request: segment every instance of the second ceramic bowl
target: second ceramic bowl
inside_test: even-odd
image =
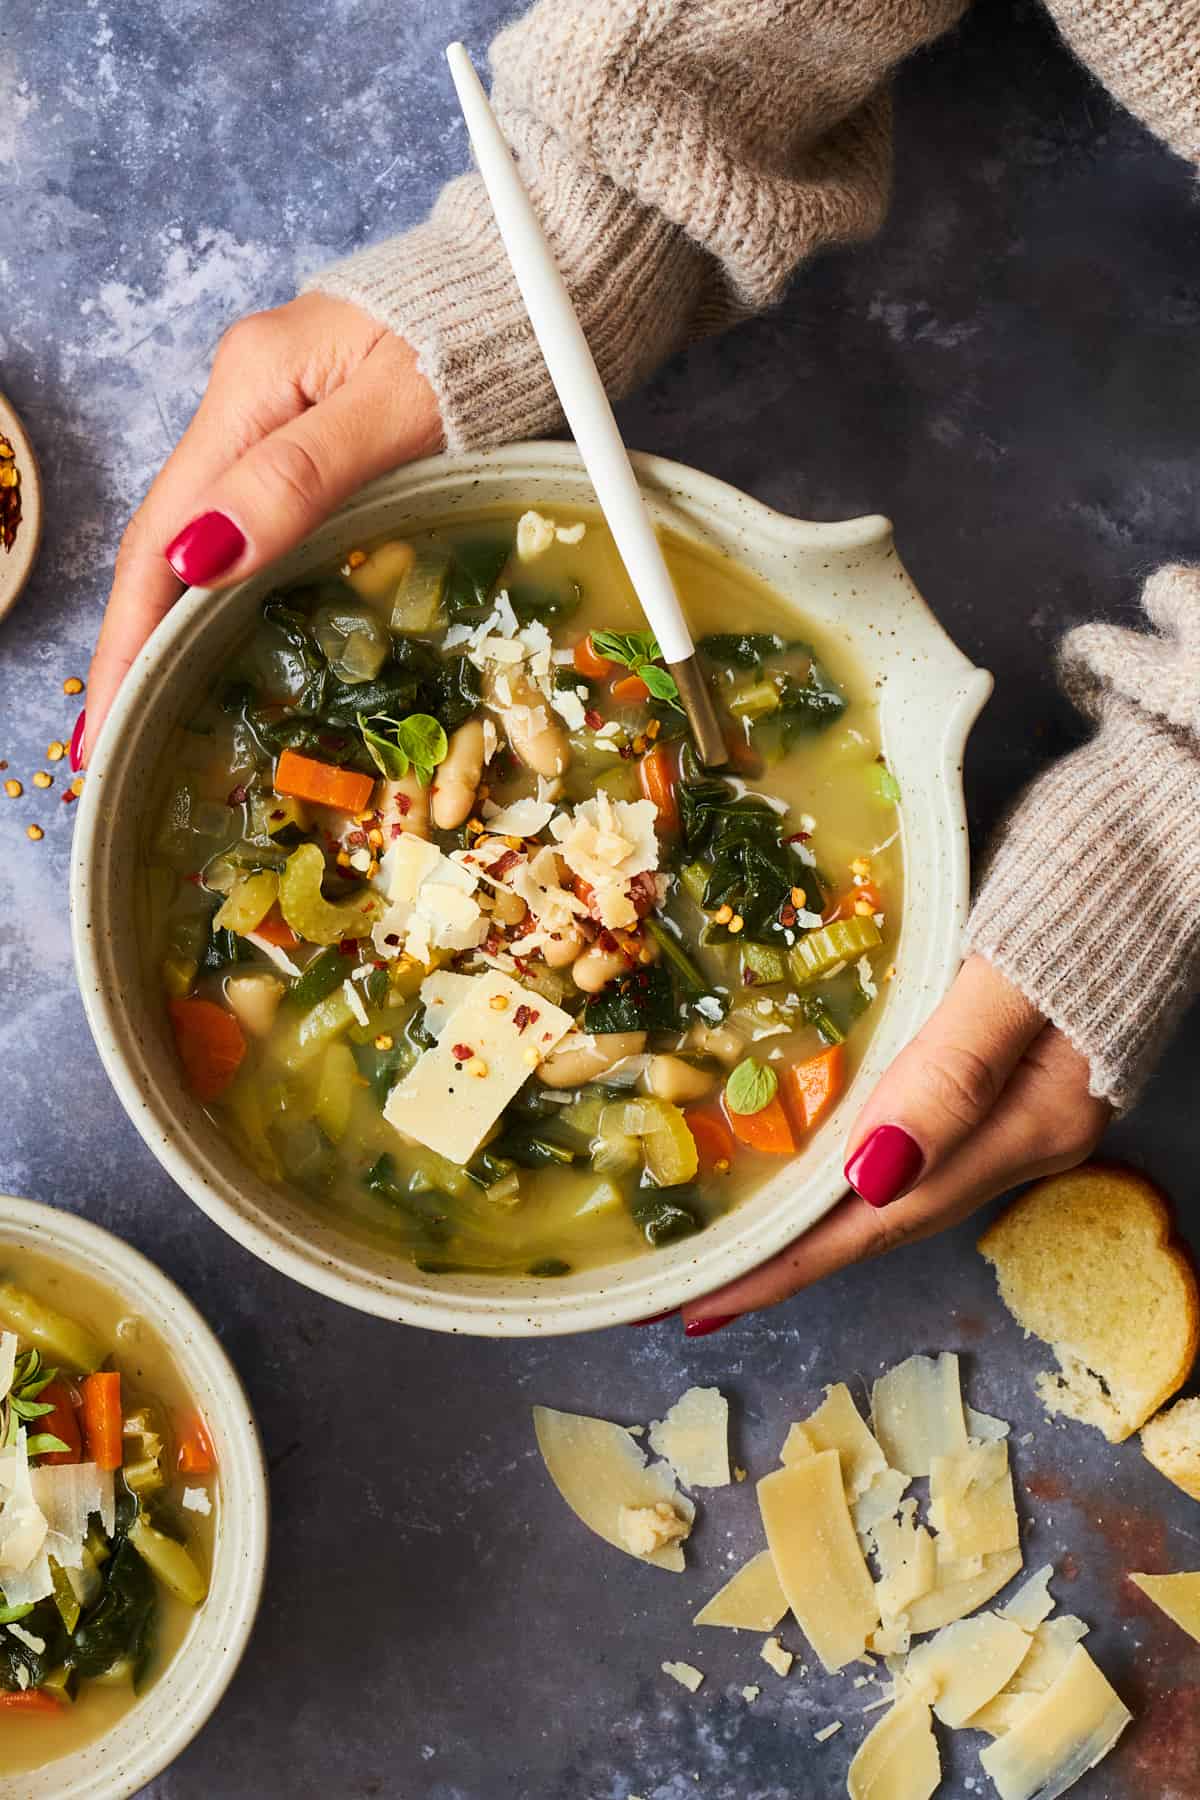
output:
[[[253,1175],[183,1087],[161,997],[143,967],[136,923],[135,878],[167,738],[250,623],[265,592],[331,561],[355,543],[483,508],[594,505],[589,482],[572,445],[520,444],[482,457],[444,457],[417,464],[373,485],[274,568],[220,594],[191,590],[164,620],[130,672],[93,756],[75,835],[71,892],[77,970],[91,1029],[118,1095],[149,1146],[186,1193],[229,1233],[267,1262],[324,1294],[374,1313],[434,1329],[500,1335],[594,1329],[650,1316],[707,1293],[753,1268],[825,1213],[843,1195],[842,1148],[846,1129],[873,1083],[943,994],[956,968],[968,890],[968,851],[960,772],[966,736],[991,688],[991,677],[971,665],[936,622],[898,560],[888,520],[876,517],[819,525],[789,518],[694,470],[652,457],[634,458],[655,522],[744,565],[778,592],[782,603],[841,637],[878,696],[884,749],[902,791],[906,894],[896,980],[856,1078],[808,1149],[703,1234],[656,1251],[545,1283],[532,1278],[423,1275],[406,1258],[346,1234],[331,1220]]]

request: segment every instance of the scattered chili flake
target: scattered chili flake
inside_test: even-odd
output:
[[[26,835],[32,841],[40,841],[44,836],[43,829],[35,823],[31,823],[26,828]]]
[[[15,451],[8,439],[0,434],[0,538],[6,551],[11,551],[15,542],[22,515],[20,476],[15,459]]]
[[[70,788],[62,794],[61,799],[64,804],[70,804],[75,802],[78,797]]]
[[[751,986],[757,984],[758,976],[752,968],[748,966],[743,970],[742,979],[744,985]]]
[[[395,804],[402,817],[407,815],[411,809],[412,805],[412,800],[409,795],[402,793],[398,793],[395,797]],[[393,834],[395,829],[393,826]]]
[[[494,879],[501,879],[520,859],[520,853],[509,848],[491,867],[490,873]]]
[[[76,776],[70,785],[72,791],[77,797],[81,795],[83,791],[85,782],[85,778],[82,774]]]
[[[785,841],[790,844],[797,843],[805,843],[809,841],[812,834],[806,831],[800,830],[787,837]]]
[[[37,788],[44,790],[50,788],[53,784],[53,778],[47,771],[38,771],[32,777],[33,785]]]
[[[248,797],[248,790],[244,785],[239,784],[229,791],[227,798],[227,805],[232,808],[240,807],[245,804]]]
[[[387,1052],[394,1048],[394,1040],[391,1034],[386,1033],[382,1033],[374,1038],[374,1047],[381,1052]]]
[[[522,1004],[514,1012],[513,1021],[518,1033],[523,1033],[528,1026],[537,1020],[540,1015],[539,1011]]]
[[[356,569],[362,566],[367,559],[366,552],[360,549],[354,549],[349,554],[347,561],[347,565],[350,570]]]
[[[398,934],[394,933],[385,934],[385,943],[390,946],[398,946],[400,942],[400,938]]]
[[[21,796],[23,792],[23,787],[20,781],[14,778],[10,778],[4,784],[4,790],[6,795],[11,798],[17,798]]]
[[[585,726],[594,731],[599,730],[603,724],[603,715],[595,708],[585,709],[584,718]]]
[[[367,844],[367,833],[361,829],[357,829],[347,833],[345,841],[348,845],[356,847],[365,847]]]
[[[343,939],[338,944],[338,951],[340,955],[347,957],[357,955],[358,941],[354,939]]]
[[[452,1046],[452,1053],[456,1061],[464,1064],[470,1061],[474,1055],[472,1047],[462,1043]]]
[[[796,924],[797,912],[796,907],[790,904],[786,904],[781,908],[780,921],[784,927],[792,927]]]
[[[622,760],[631,760],[635,757],[635,752],[632,744],[627,743],[619,746],[619,755]]]
[[[52,762],[61,760],[67,751],[67,746],[59,740],[54,740],[48,745],[46,754],[48,760]]]
[[[63,691],[65,695],[74,696],[84,692],[84,682],[76,677],[71,677],[64,680],[63,685]]]

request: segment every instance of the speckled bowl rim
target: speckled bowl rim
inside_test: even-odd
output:
[[[878,516],[822,525],[789,518],[716,479],[666,459],[636,454],[635,465],[654,518],[666,527],[750,568],[818,623],[836,602],[836,627],[878,690],[885,750],[901,784],[908,891],[895,980],[856,1077],[808,1149],[702,1234],[661,1250],[554,1280],[424,1275],[405,1259],[329,1225],[314,1210],[255,1177],[184,1090],[159,995],[146,995],[131,920],[137,813],[154,778],[154,752],[251,616],[263,592],[330,559],[358,540],[493,503],[582,505],[591,494],[574,445],[548,442],[421,461],[374,482],[273,569],[225,591],[190,590],[164,619],[130,671],[93,753],[74,835],[70,904],[76,967],[87,1017],[104,1065],[132,1121],[163,1166],[206,1213],[256,1256],[318,1292],[376,1315],[432,1329],[492,1336],[550,1334],[608,1327],[672,1309],[744,1274],[819,1219],[845,1193],[841,1148],[846,1130],[873,1083],[944,993],[958,964],[970,878],[961,765],[967,734],[991,690],[991,679],[957,649],[918,594],[895,552],[890,521]]]
[[[208,1424],[218,1465],[220,1490],[210,1590],[170,1663],[110,1733],[39,1769],[0,1780],[5,1800],[129,1800],[188,1747],[216,1708],[238,1667],[257,1617],[265,1575],[269,1530],[267,1473],[253,1411],[232,1364],[204,1318],[168,1277],[137,1250],[103,1228],[79,1216],[38,1201],[0,1195],[0,1254],[19,1246],[77,1268],[149,1320],[167,1348]]]

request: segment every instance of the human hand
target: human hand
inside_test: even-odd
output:
[[[682,1309],[687,1335],[704,1336],[750,1311],[782,1301],[842,1267],[948,1228],[1000,1193],[1023,1182],[1073,1166],[1092,1151],[1112,1114],[1108,1104],[1089,1095],[1089,1066],[1081,1054],[982,955],[968,957],[946,998],[880,1081],[851,1130],[845,1173],[854,1193],[790,1245],[753,1272]]]
[[[130,522],[118,551],[112,589],[89,674],[86,725],[71,743],[74,763],[85,761],[125,674],[155,626],[187,585],[219,587],[241,580],[293,547],[361,485],[398,465],[440,448],[443,435],[436,401],[410,346],[352,304],[315,293],[236,322],[219,343],[208,386],[194,418]]]

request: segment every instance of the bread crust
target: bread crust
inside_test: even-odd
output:
[[[1191,1253],[1175,1230],[1176,1211],[1167,1193],[1144,1173],[1117,1161],[1095,1160],[1035,1182],[1013,1201],[977,1240],[977,1249],[994,1266],[1004,1296],[1002,1268],[1007,1247],[1022,1230],[1025,1218],[1036,1211],[1049,1190],[1067,1200],[1076,1192],[1088,1193],[1097,1178],[1115,1184],[1148,1213],[1153,1223],[1150,1250],[1168,1262],[1177,1276],[1183,1313],[1180,1356],[1157,1392],[1147,1398],[1143,1410],[1114,1441],[1121,1441],[1132,1435],[1172,1397],[1186,1381],[1200,1350],[1200,1283]]]

